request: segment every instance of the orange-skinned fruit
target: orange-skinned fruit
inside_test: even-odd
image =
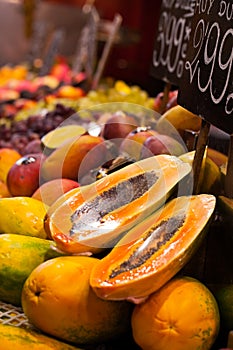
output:
[[[91,269],[98,263],[98,258],[83,256],[64,256],[52,259],[47,263],[43,263],[33,270],[24,285],[22,293],[22,306],[25,314],[31,323],[39,329],[48,334],[56,337],[61,340],[77,344],[100,344],[121,336],[129,331],[132,311],[132,304],[127,302],[118,302],[104,301],[97,297],[90,287],[89,280]]]
[[[155,293],[151,294],[149,298],[143,303],[135,307],[131,319],[133,335],[136,343],[144,350],[179,350],[210,350],[219,332],[220,320],[218,307],[215,298],[206,286],[194,278],[184,276],[172,279]]]

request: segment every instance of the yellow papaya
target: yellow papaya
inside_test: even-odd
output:
[[[216,200],[213,195],[202,195],[193,196],[184,196],[178,197],[170,201],[164,207],[153,214],[131,229],[105,257],[96,264],[90,276],[90,284],[98,296],[104,299],[111,300],[127,299],[136,302],[146,297],[157,290],[178,272],[191,258],[201,243],[215,208]]]
[[[44,218],[46,213],[48,209],[48,206],[36,199],[29,197],[25,197],[0,198],[0,233],[12,233],[38,237],[41,238],[47,238],[47,235],[44,229]]]
[[[126,335],[130,330],[133,305],[126,301],[106,301],[98,298],[90,287],[89,280],[90,274],[93,268],[98,262],[98,258],[83,256],[62,256],[46,261],[35,268],[25,282],[22,293],[22,307],[25,315],[33,326],[49,335],[70,343],[82,345],[92,345],[103,344],[117,339]]]
[[[25,281],[33,269],[44,261],[60,255],[54,248],[56,243],[45,239],[15,234],[1,234],[0,237],[0,300],[7,303],[18,306],[21,304],[21,292]]]
[[[132,330],[135,341],[143,350],[178,350],[210,350],[213,346],[219,332],[220,324],[220,319],[218,305],[213,295],[207,287],[198,280],[187,276],[177,277],[169,281],[155,293],[151,294],[147,300],[143,303],[135,306],[132,316]]]
[[[14,349],[21,350],[81,350],[81,349],[65,343],[35,331],[31,329],[22,328],[11,325],[1,324],[0,322],[0,338],[1,340],[0,345],[0,349],[5,350],[10,350]]]
[[[47,234],[55,241],[59,249],[70,253],[95,252],[101,249],[109,248],[113,247],[123,234],[133,226],[147,216],[164,204],[164,203],[174,190],[179,182],[189,173],[191,169],[190,165],[182,161],[178,157],[167,155],[159,155],[138,161],[116,171],[89,185],[72,190],[72,195],[65,195],[63,203],[60,197],[58,206],[55,201],[54,210],[52,208],[46,218],[45,225]]]

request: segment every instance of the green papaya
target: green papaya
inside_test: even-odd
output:
[[[62,255],[54,249],[55,245],[53,241],[47,240],[40,238],[14,234],[1,234],[0,237],[0,300],[16,306],[21,306],[21,293],[23,285],[25,281],[33,269],[43,262],[54,257]]]
[[[81,350],[81,349],[65,343],[43,334],[35,331],[31,329],[22,328],[18,327],[12,325],[0,324],[0,336],[1,342],[0,349],[9,350],[15,349],[20,350]]]

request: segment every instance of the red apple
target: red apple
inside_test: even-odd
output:
[[[13,164],[8,173],[7,178],[7,185],[10,192],[12,196],[31,196],[39,186],[40,176],[40,167],[46,157],[41,153],[35,153],[37,154],[31,153],[33,154],[28,154],[22,157]]]

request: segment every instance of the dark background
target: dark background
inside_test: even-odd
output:
[[[150,75],[150,67],[152,60],[153,47],[155,39],[160,10],[161,0],[96,0],[94,4],[99,14],[101,19],[106,20],[113,21],[115,15],[119,13],[122,17],[122,23],[120,29],[120,40],[114,44],[105,68],[104,76],[110,76],[116,79],[121,79],[130,84],[136,84],[147,90],[153,96],[162,89],[163,83],[157,80]],[[46,24],[51,25],[52,21],[59,22],[63,21],[69,32],[68,41],[72,42],[72,38],[78,37],[81,25],[80,14],[83,6],[88,1],[80,0],[17,0],[13,2],[5,0],[0,1],[0,31],[2,34],[0,37],[1,55],[0,60],[0,66],[7,64],[17,64],[27,59],[27,55],[25,55],[30,48],[30,27],[35,19],[35,15],[38,15],[43,7],[52,6],[49,11],[50,15],[46,19]],[[100,50],[104,45],[104,41],[97,42]],[[59,8],[64,7],[64,11]],[[66,9],[70,6],[70,11]]]

